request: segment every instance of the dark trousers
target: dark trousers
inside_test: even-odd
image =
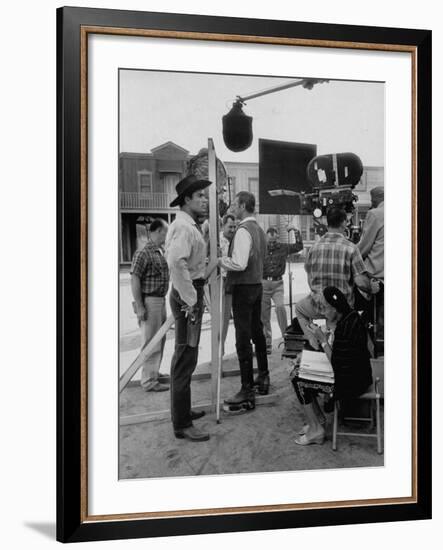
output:
[[[255,284],[251,285],[234,285],[232,291],[232,307],[236,338],[236,347],[240,368],[242,387],[252,387],[253,383],[253,353],[251,339],[254,344],[259,373],[263,376],[268,374],[268,364],[266,348],[266,340],[264,334],[261,318],[262,284]]]
[[[171,416],[174,429],[179,430],[191,426],[191,378],[198,362],[198,349],[203,311],[203,285],[193,282],[197,292],[197,303],[195,307],[195,319],[186,316],[181,309],[185,304],[181,299],[176,289],[172,288],[170,295],[170,305],[175,321],[175,349],[171,364],[171,385],[170,389],[171,399]]]
[[[354,290],[355,300],[354,310],[362,311],[362,320],[367,327],[373,327],[368,329],[368,331],[376,349],[376,356],[382,354],[383,354],[384,344],[384,284],[382,283],[379,292],[371,297],[371,300],[367,300],[363,298],[357,288]]]

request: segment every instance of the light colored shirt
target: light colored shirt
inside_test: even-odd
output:
[[[220,249],[222,257],[227,257],[228,255],[230,242],[224,235],[222,231],[220,234]],[[225,269],[221,268],[221,273],[222,277],[226,277],[227,273]]]
[[[384,202],[381,202],[378,207],[368,211],[364,224],[361,238],[357,246],[358,246],[366,266],[368,273],[372,276],[377,278],[384,279]]]
[[[192,307],[197,301],[197,293],[191,281],[205,277],[207,246],[200,229],[196,221],[184,211],[179,211],[175,219],[170,226],[167,235],[165,245],[165,254],[169,267],[171,280],[174,287],[178,292],[182,300]]]
[[[221,267],[228,271],[244,271],[248,264],[252,246],[252,238],[248,230],[242,227],[242,224],[249,220],[256,221],[255,217],[251,216],[242,220],[233,238],[234,239],[232,253],[232,257],[222,257]]]

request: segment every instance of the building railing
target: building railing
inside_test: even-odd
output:
[[[167,193],[149,193],[127,192],[120,192],[120,209],[139,209],[143,210],[150,209],[170,209],[169,205],[175,197]]]

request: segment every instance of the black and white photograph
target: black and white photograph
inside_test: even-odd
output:
[[[167,0],[78,0],[70,7],[57,0],[42,2],[6,3],[2,11],[2,216],[2,368],[2,548],[45,550],[80,541],[82,550],[208,550],[311,548],[320,544],[329,550],[418,549],[441,536],[443,501],[439,488],[443,485],[440,390],[443,386],[439,344],[441,292],[432,290],[432,277],[441,274],[439,227],[443,198],[439,170],[442,70],[443,43],[438,3],[330,0],[312,2]]]
[[[118,215],[119,315],[119,426],[118,475],[120,480],[384,467],[384,308],[385,82],[282,75],[234,74],[119,68],[118,81],[118,202],[114,212]]]
[[[117,10],[63,8],[57,12],[58,261],[57,496],[57,538],[63,542],[279,529],[428,518],[430,514],[430,370],[429,272],[430,268],[430,31],[373,27]]]

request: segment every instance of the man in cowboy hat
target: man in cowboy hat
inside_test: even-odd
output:
[[[172,285],[170,296],[170,305],[175,321],[175,349],[171,364],[171,413],[174,433],[177,438],[186,439],[197,442],[209,440],[209,434],[201,431],[193,426],[193,421],[203,416],[204,412],[191,411],[191,377],[197,364],[199,343],[203,310],[203,288],[207,274],[206,265],[207,249],[198,220],[207,215],[208,207],[207,187],[212,183],[207,180],[199,179],[192,174],[179,181],[176,187],[177,196],[169,206],[179,206],[180,210],[170,226],[166,241],[166,258],[169,266]]]

